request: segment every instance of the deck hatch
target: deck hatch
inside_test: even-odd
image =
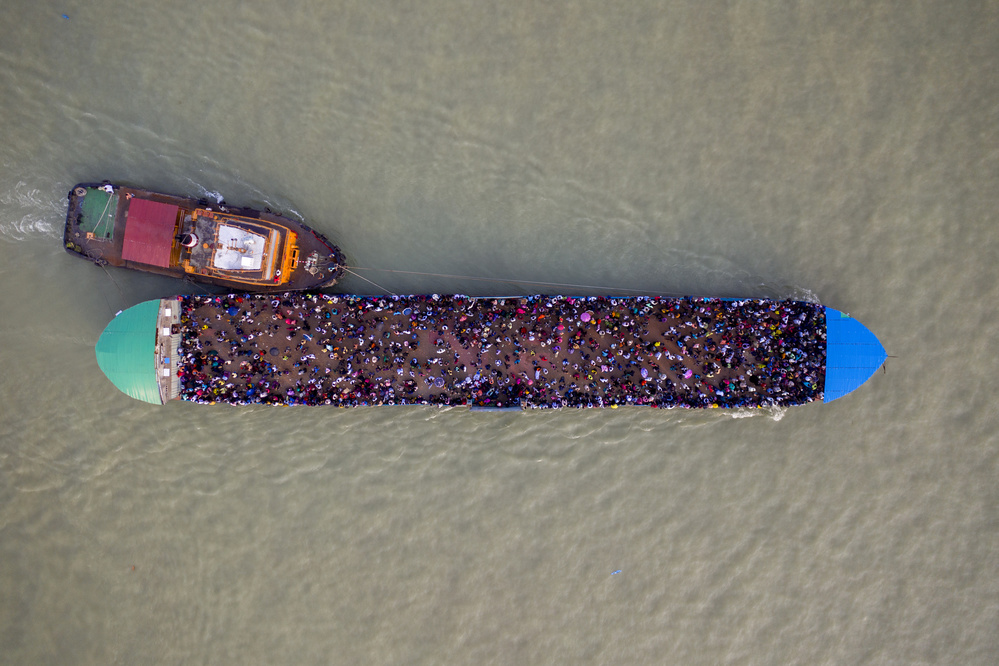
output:
[[[263,236],[238,227],[227,225],[220,225],[218,232],[218,243],[220,247],[216,250],[213,259],[213,264],[215,268],[226,270],[260,270],[265,247],[265,240]]]

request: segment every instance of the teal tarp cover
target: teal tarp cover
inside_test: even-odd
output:
[[[118,200],[118,194],[109,194],[98,188],[89,188],[82,202],[81,211],[80,227],[82,231],[91,232],[98,238],[111,239],[114,231]]]
[[[159,299],[144,302],[123,311],[107,325],[96,345],[96,354],[98,365],[111,382],[121,391],[133,398],[155,404],[162,404],[156,376],[155,358],[156,324],[160,303]]]
[[[886,352],[876,336],[862,324],[848,315],[830,308],[826,308],[827,342],[826,369],[824,393],[824,402],[829,402],[850,393],[869,379],[882,365],[886,358]]]

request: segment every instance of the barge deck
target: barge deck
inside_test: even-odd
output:
[[[863,383],[885,360],[883,347],[863,325],[835,310],[813,303],[794,301],[640,297],[627,298],[535,296],[520,298],[475,298],[457,295],[369,297],[288,293],[277,295],[182,296],[158,302],[156,322],[162,326],[164,309],[180,321],[158,332],[175,346],[144,361],[140,352],[132,375],[114,367],[122,339],[113,320],[98,343],[98,362],[115,385],[134,397],[160,403],[172,398],[204,403],[358,406],[392,404],[468,405],[477,408],[544,408],[646,405],[657,407],[722,408],[788,406],[841,397]],[[157,385],[162,377],[177,383],[167,392]]]

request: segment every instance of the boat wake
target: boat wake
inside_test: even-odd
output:
[[[23,241],[33,237],[46,236],[56,238],[60,237],[63,213],[60,202],[47,199],[41,190],[29,187],[24,181],[19,181],[12,189],[0,195],[0,207],[3,211],[0,220],[0,238],[12,241]]]
[[[787,413],[787,407],[775,406],[772,405],[767,407],[748,409],[727,410],[719,413],[726,417],[734,419],[741,419],[759,417],[768,417],[775,422],[781,421]]]
[[[204,197],[213,199],[217,203],[221,203],[225,200],[221,192],[210,190],[203,187],[199,187],[200,192]]]

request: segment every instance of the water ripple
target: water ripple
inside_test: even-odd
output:
[[[56,201],[49,195],[23,181],[19,181],[0,196],[0,238],[12,242],[20,242],[38,237],[61,238],[62,218],[66,214]]]

